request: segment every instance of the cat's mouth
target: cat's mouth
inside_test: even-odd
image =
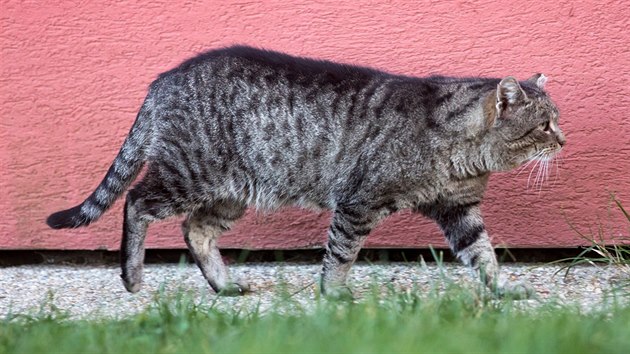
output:
[[[550,161],[552,160],[558,155],[562,148],[560,147],[555,149],[551,148],[544,148],[538,151],[528,158],[526,161],[538,160],[543,161]]]
[[[558,175],[559,164],[558,157],[563,147],[560,146],[556,148],[548,147],[538,150],[524,161],[521,167],[519,168],[518,173],[519,174],[525,170],[529,170],[528,177],[527,188],[534,187],[541,192],[544,183],[548,181],[551,174]]]

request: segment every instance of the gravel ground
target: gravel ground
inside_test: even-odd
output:
[[[318,264],[273,263],[231,265],[231,271],[238,276],[249,281],[254,292],[240,297],[215,297],[196,266],[191,264],[167,264],[147,265],[145,269],[144,288],[138,293],[132,294],[125,292],[119,277],[120,269],[114,266],[87,266],[37,265],[0,268],[0,319],[10,314],[35,314],[44,303],[51,303],[74,318],[114,317],[119,318],[141,311],[151,304],[160,291],[166,296],[177,294],[181,289],[199,301],[227,309],[260,307],[263,311],[277,305],[279,289],[284,287],[294,300],[304,305],[313,304],[317,296],[317,284],[320,268]],[[586,310],[597,308],[610,298],[610,291],[622,280],[627,280],[629,275],[620,267],[575,266],[565,278],[559,265],[529,264],[507,264],[502,267],[502,276],[512,280],[530,283],[537,292],[538,300],[526,300],[519,303],[535,305],[551,301],[562,304],[577,305]],[[350,283],[355,295],[359,299],[374,290],[374,284],[380,284],[384,289],[390,285],[397,291],[416,291],[427,293],[432,289],[441,287],[447,281],[474,287],[478,283],[473,280],[466,268],[458,264],[445,264],[440,268],[434,264],[406,263],[372,264],[359,263],[352,268]]]

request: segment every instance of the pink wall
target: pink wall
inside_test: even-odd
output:
[[[550,77],[548,89],[562,111],[561,124],[569,140],[559,174],[540,192],[526,189],[528,172],[493,175],[483,208],[494,243],[520,247],[570,246],[584,243],[569,226],[569,222],[582,231],[601,224],[612,234],[629,231],[618,213],[609,213],[609,192],[615,192],[630,208],[630,127],[630,69],[630,29],[627,2],[621,1],[416,1],[375,2],[247,1],[153,1],[141,6],[133,2],[0,0],[1,45],[0,106],[0,249],[117,249],[121,226],[121,202],[94,225],[80,230],[58,231],[48,230],[43,221],[50,212],[76,205],[97,185],[116,153],[134,119],[149,83],[160,73],[202,50],[237,43],[249,44],[304,55],[372,66],[398,73],[417,75],[436,73],[455,75],[516,76],[523,79],[540,70]],[[329,215],[291,210],[269,215],[251,214],[221,241],[227,247],[276,248],[311,247],[321,245]],[[419,247],[444,244],[433,224],[404,212],[389,219],[369,238],[368,247]],[[149,247],[184,247],[176,219],[150,228]]]

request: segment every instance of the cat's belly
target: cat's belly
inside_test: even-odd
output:
[[[457,204],[465,204],[478,201],[482,199],[488,179],[488,174],[476,177],[467,179],[448,179],[446,182],[440,183],[433,181],[435,183],[424,183],[417,188],[409,190],[406,194],[402,195],[397,198],[396,209],[415,209],[419,205],[430,205],[438,203]]]

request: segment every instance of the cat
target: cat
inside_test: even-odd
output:
[[[480,276],[488,287],[499,294],[510,291],[531,293],[530,289],[517,284],[498,284],[498,263],[483,223],[480,206],[490,173],[510,170],[532,160],[550,161],[566,143],[558,124],[559,111],[544,89],[547,77],[539,73],[520,83],[514,77],[494,78],[412,77],[387,73],[376,69],[305,58],[244,46],[234,46],[206,52],[163,74],[152,83],[127,138],[100,185],[81,205],[49,215],[46,223],[54,229],[83,227],[97,220],[128,188],[146,163],[146,175],[126,194],[121,251],[122,280],[127,291],[136,292],[141,288],[146,230],[151,222],[186,213],[182,227],[187,247],[213,290],[221,295],[239,295],[251,289],[246,281],[231,277],[217,247],[217,239],[243,215],[248,206],[271,211],[289,205],[333,211],[321,276],[321,292],[331,296],[351,294],[345,280],[367,235],[382,219],[401,209],[410,209],[434,220],[441,228],[454,254]]]

